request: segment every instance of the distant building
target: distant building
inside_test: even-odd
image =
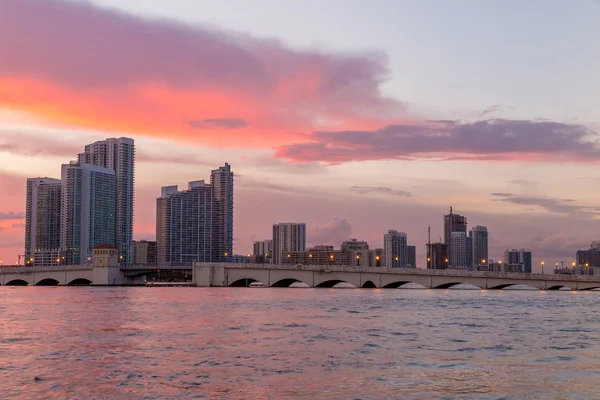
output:
[[[216,237],[213,236],[215,221],[214,215],[217,207],[212,186],[206,184],[201,180],[188,183],[188,190],[178,191],[178,186],[169,186],[161,188],[161,197],[157,198],[156,209],[156,231],[158,264],[190,264],[194,262],[213,262],[213,257]]]
[[[25,264],[33,266],[48,266],[60,264],[61,259],[60,246],[61,220],[61,193],[62,187],[61,180],[49,178],[27,178],[26,201],[25,236]]]
[[[449,253],[449,246],[444,243],[432,243],[426,245],[427,251],[427,269],[448,269],[449,263],[448,255]]]
[[[407,264],[407,237],[406,233],[395,230],[389,230],[384,236],[384,257],[385,267],[390,268],[406,268]]]
[[[532,273],[532,256],[530,251],[523,249],[506,249],[504,253],[504,261],[506,272],[517,272]]]
[[[451,237],[453,232],[464,232],[466,237],[467,233],[467,217],[454,213],[451,206],[449,214],[444,215],[444,243],[449,246],[449,252],[448,257],[452,260],[452,254]],[[464,254],[456,255],[457,259],[466,259],[466,244],[464,249]]]
[[[302,223],[282,223],[273,225],[273,264],[282,264],[284,252],[286,259],[289,253],[296,252],[303,252],[306,248],[306,224]]]
[[[83,152],[78,155],[78,164],[88,164],[106,168],[113,170],[116,181],[116,213],[117,245],[119,252],[119,258],[126,264],[132,263],[134,258],[133,243],[133,217],[134,213],[135,151],[134,140],[130,138],[111,138],[86,145]]]
[[[576,253],[576,265],[579,266],[596,267],[600,267],[600,242],[592,242],[590,249],[586,250],[578,250]]]
[[[215,201],[213,235],[214,238],[212,259],[213,262],[228,262],[233,254],[233,240],[234,196],[234,175],[229,164],[225,163],[223,167],[211,171],[210,182],[213,189],[213,193]]]
[[[375,259],[375,267],[385,267],[383,259],[384,257],[384,251],[382,248],[378,248],[373,250],[374,255]]]
[[[488,232],[486,227],[477,225],[471,229],[472,243],[472,265],[483,265],[489,262],[488,247]]]
[[[340,250],[334,250],[334,246],[326,245],[318,245],[307,250],[293,251],[286,251],[282,253],[282,260],[281,264],[291,264],[314,265],[350,265],[350,253]]]
[[[466,238],[466,261],[469,267],[470,266],[474,266],[479,264],[473,262],[473,240],[472,231],[468,231],[470,232]]]
[[[258,241],[254,242],[253,247],[253,255],[256,256],[261,256],[268,257],[272,255],[273,251],[273,240],[261,240],[263,241]]]
[[[94,248],[101,245],[117,245],[117,237],[116,216],[117,184],[114,170],[99,166],[88,164],[80,164],[74,161],[69,164],[63,164],[61,170],[61,178],[62,184],[61,195],[62,199],[61,212],[61,264],[72,265],[79,265],[91,262]]]
[[[407,267],[412,268],[416,268],[416,246],[410,245],[408,246],[407,247]]]
[[[157,263],[157,242],[155,241],[140,240],[134,242],[134,263],[138,265],[153,265]]]
[[[467,237],[465,232],[452,232],[450,240],[450,265],[454,268],[465,268],[471,265],[471,262],[467,263]]]
[[[365,241],[359,241],[356,239],[351,239],[347,241],[346,241],[341,244],[341,251],[345,251],[369,250],[369,246],[367,242]]]

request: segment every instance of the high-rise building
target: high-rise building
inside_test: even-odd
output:
[[[212,258],[214,262],[226,262],[233,254],[233,224],[234,202],[234,175],[228,163],[225,163],[225,165],[216,169],[211,172],[210,182],[213,188],[213,193],[216,201],[215,216],[215,224],[213,229],[213,233],[215,240],[213,247],[213,256]]]
[[[465,232],[452,232],[450,240],[450,263],[453,268],[463,268],[471,265],[470,261],[467,265],[467,236]]]
[[[407,248],[407,237],[406,233],[395,230],[389,230],[388,233],[384,234],[384,259],[385,267],[390,268],[406,268],[408,259]]]
[[[61,228],[60,232],[61,262],[68,265],[76,265],[88,263],[93,255],[93,249],[100,245],[115,245],[117,241],[116,215],[116,179],[114,170],[89,164],[80,164],[75,161],[68,164],[63,164],[61,170],[61,179],[62,183],[61,194],[62,199],[61,212]]]
[[[273,249],[273,240],[264,240],[262,241],[258,241],[254,242],[253,247],[253,255],[256,256],[261,256],[268,257],[272,255]]]
[[[215,226],[215,213],[217,206],[212,185],[208,185],[201,181],[189,182],[188,190],[178,191],[178,186],[169,186],[161,188],[161,197],[157,198],[156,215],[157,258],[159,264],[190,264],[194,262],[214,262],[214,247],[217,241],[214,234]]]
[[[134,264],[141,265],[152,265],[157,263],[157,242],[155,241],[139,240],[141,241],[134,241]]]
[[[27,178],[26,199],[25,246],[25,264],[35,266],[47,266],[60,264],[61,198],[62,185],[60,179],[44,178]]]
[[[444,215],[444,243],[449,246],[449,257],[452,261],[453,256],[452,253],[451,237],[453,232],[464,232],[466,237],[467,233],[467,217],[454,213],[451,206],[449,214]],[[465,253],[455,256],[461,259],[466,259],[466,245],[465,247]]]
[[[416,246],[410,245],[408,246],[407,247],[407,267],[412,268],[416,268]]]
[[[472,260],[471,258],[472,265],[484,265],[489,262],[488,258],[488,232],[486,227],[477,225],[471,229],[472,243]]]
[[[506,249],[504,253],[504,264],[509,268],[510,272],[519,272],[532,273],[532,256],[530,251],[523,249]]]
[[[427,249],[427,269],[448,269],[450,259],[448,257],[449,251],[449,246],[444,243],[430,243],[426,245]]]
[[[304,251],[306,248],[306,223],[282,223],[273,225],[273,264],[282,264],[282,254],[300,251]]]
[[[134,183],[135,151],[134,140],[129,138],[108,138],[85,146],[84,152],[78,155],[79,164],[89,164],[114,170],[116,181],[116,213],[117,245],[119,252],[119,258],[126,264],[132,263],[134,258],[133,243],[134,192]]]

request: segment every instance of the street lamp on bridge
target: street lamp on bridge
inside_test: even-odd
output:
[[[544,274],[544,265],[545,265],[544,261],[541,262],[542,274]]]

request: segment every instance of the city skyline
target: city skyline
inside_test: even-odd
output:
[[[382,248],[382,232],[399,228],[417,248],[417,265],[424,266],[427,225],[432,225],[432,239],[445,236],[438,220],[451,204],[471,221],[489,228],[489,258],[500,259],[506,248],[525,248],[533,251],[533,271],[539,271],[542,260],[549,264],[575,261],[575,253],[597,239],[597,159],[598,105],[595,72],[600,66],[596,53],[573,50],[592,47],[597,31],[598,2],[567,3],[558,1],[503,3],[490,7],[466,0],[450,7],[442,2],[397,2],[380,0],[371,8],[357,2],[306,3],[271,2],[269,7],[258,7],[250,1],[243,4],[176,0],[168,6],[137,0],[43,1],[52,10],[40,24],[31,10],[42,3],[32,0],[2,0],[0,35],[11,39],[0,46],[7,61],[0,66],[0,152],[4,162],[0,168],[0,185],[5,188],[0,205],[0,260],[11,265],[23,251],[26,177],[59,175],[58,165],[81,150],[81,145],[110,137],[129,136],[137,142],[135,239],[153,239],[155,228],[155,192],[160,183],[193,181],[199,170],[230,161],[236,170],[236,231],[234,252],[247,254],[255,240],[269,237],[272,223],[289,220],[306,221],[308,241],[338,243],[356,236]],[[314,29],[304,30],[297,15],[309,20]],[[121,42],[123,51],[104,44]],[[232,4],[240,11],[237,17],[228,11]],[[161,63],[167,50],[171,63]],[[49,59],[47,50],[62,56]]]

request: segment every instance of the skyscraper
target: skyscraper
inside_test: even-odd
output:
[[[407,248],[407,237],[406,233],[395,230],[389,230],[388,233],[384,234],[384,265],[388,268],[406,268],[408,259]]]
[[[213,234],[216,239],[213,249],[213,256],[212,258],[214,262],[220,262],[227,261],[233,254],[233,229],[234,195],[234,175],[228,163],[225,163],[225,165],[216,169],[211,172],[210,182],[213,187],[216,204],[215,215],[215,225],[213,229]]]
[[[262,256],[267,257],[271,256],[271,255],[273,251],[273,240],[263,240],[261,241],[257,241],[253,243],[253,255],[256,256]]]
[[[466,267],[470,265],[470,261],[467,265],[467,236],[465,232],[452,232],[450,240],[450,263],[452,267],[459,267],[457,268]]]
[[[78,155],[79,164],[89,164],[114,170],[116,181],[116,211],[117,247],[124,263],[128,264],[133,263],[134,254],[133,245],[134,188],[135,148],[133,138],[111,138],[93,143],[85,146],[84,152]]]
[[[215,211],[218,206],[215,199],[212,185],[205,184],[203,180],[188,183],[188,190],[178,191],[178,186],[170,186],[161,188],[161,197],[157,198],[156,216],[157,259],[159,264],[190,264],[194,262],[209,262],[214,261],[214,247],[217,241],[214,234],[215,222]]]
[[[282,254],[285,252],[304,251],[306,248],[306,224],[302,223],[282,223],[273,225],[273,264],[282,264]]]
[[[486,227],[477,225],[471,229],[472,243],[472,265],[482,265],[488,263],[488,232]]]
[[[61,183],[60,179],[44,178],[27,178],[26,202],[25,245],[25,261],[26,265],[41,266],[57,265],[60,261],[61,197]]]
[[[93,255],[93,248],[100,245],[115,245],[117,241],[117,230],[115,225],[116,201],[116,183],[115,172],[111,169],[93,165],[73,162],[69,164],[63,164],[61,170],[62,185],[61,228],[60,232],[61,262],[68,265],[74,265],[85,264]]]
[[[452,252],[451,237],[453,232],[464,232],[466,237],[467,233],[467,218],[461,215],[453,213],[452,207],[450,207],[450,213],[444,216],[444,243],[449,246],[449,257],[451,261],[453,258]],[[462,259],[466,259],[466,245],[464,254],[457,255],[458,258]]]

